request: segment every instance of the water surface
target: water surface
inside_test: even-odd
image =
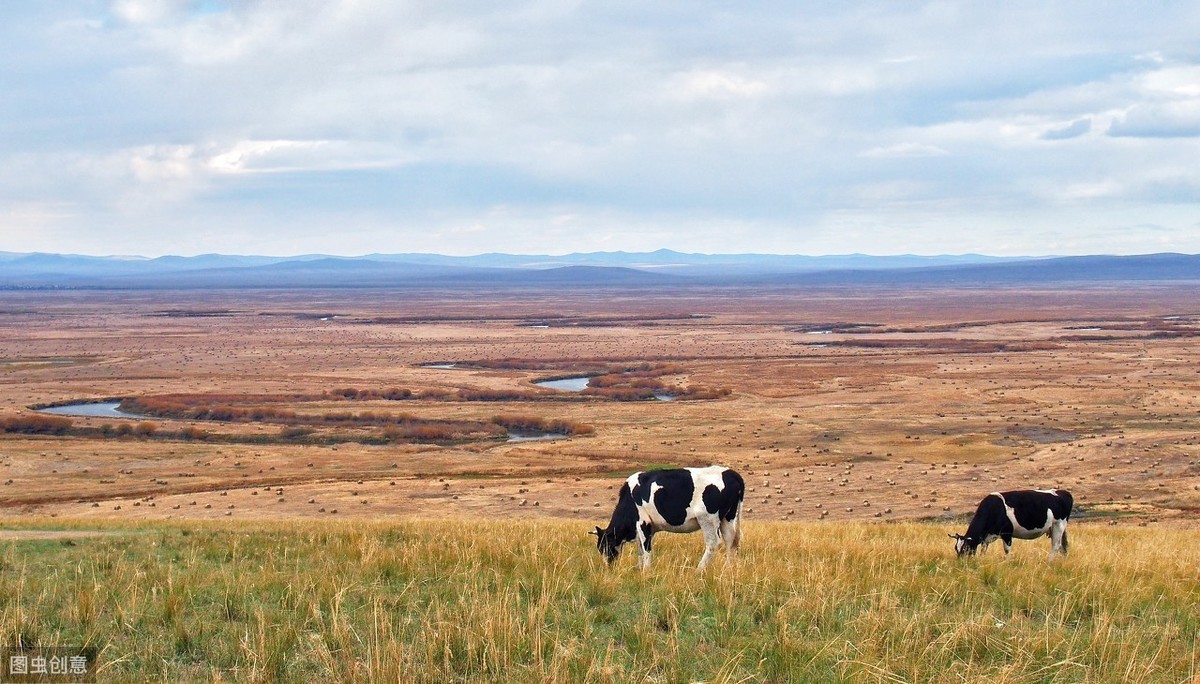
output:
[[[38,409],[38,412],[49,414],[85,417],[146,419],[151,419],[151,416],[123,411],[119,409],[120,402],[81,402],[65,405]]]
[[[508,431],[507,442],[520,442],[549,440],[567,438],[567,435],[557,433],[520,431]]]
[[[533,383],[539,386],[564,391],[579,392],[587,388],[590,380],[588,376],[575,377],[544,381]]]

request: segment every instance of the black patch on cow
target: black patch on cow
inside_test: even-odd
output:
[[[729,468],[722,472],[723,490],[714,485],[707,485],[702,493],[702,497],[706,510],[712,514],[718,514],[719,519],[723,521],[731,521],[736,518],[739,505],[744,497],[744,483],[739,474]]]
[[[711,514],[716,514],[720,510],[723,498],[723,491],[716,486],[711,484],[706,486],[702,493],[702,500],[707,511]]]
[[[1028,490],[1003,492],[1006,503],[1014,510],[1014,516],[1019,524],[1026,529],[1030,530],[1042,528],[1048,523],[1047,511],[1053,514],[1056,519],[1064,520],[1068,518],[1073,501],[1069,492],[1061,492],[1051,493]]]
[[[653,505],[666,522],[673,526],[683,525],[687,518],[687,510],[691,503],[694,492],[694,484],[692,474],[686,469],[670,469],[639,473],[637,484],[632,491],[634,500],[640,504],[646,503],[651,498],[651,489],[655,490],[653,494]],[[657,489],[652,485],[658,485]]]
[[[1005,496],[1005,501],[1013,510],[1013,514],[1018,524],[1027,530],[1032,530],[1044,527],[1048,521],[1050,496],[1039,492],[1007,492]]]
[[[653,532],[652,526],[648,523],[644,522],[640,524],[642,533],[644,539],[643,546],[644,549],[648,554],[651,550],[651,543]]]

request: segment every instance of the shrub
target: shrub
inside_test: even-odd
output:
[[[545,397],[541,393],[519,390],[462,389],[458,393],[458,399],[465,401],[520,401],[537,400]]]
[[[492,418],[491,422],[508,430],[520,432],[537,432],[567,435],[585,435],[594,433],[593,426],[577,422],[542,418],[537,416],[519,415],[497,415]]]
[[[190,426],[185,428],[181,431],[181,435],[184,439],[191,440],[206,440],[209,436],[209,432],[195,426]]]
[[[4,432],[30,434],[43,434],[62,435],[67,433],[72,425],[72,421],[66,417],[43,415],[22,415],[5,418],[0,425]]]

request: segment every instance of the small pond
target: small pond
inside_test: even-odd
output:
[[[590,376],[583,376],[581,377],[575,377],[544,381],[534,383],[535,385],[552,389],[575,392],[579,392],[587,388],[590,381]]]
[[[110,401],[112,402],[83,402],[39,409],[37,412],[57,415],[106,418],[149,419],[153,418],[142,414],[126,412],[119,409],[120,402]]]
[[[77,359],[49,358],[33,358],[31,359],[10,359],[0,360],[0,367],[44,366],[45,365],[57,366],[64,365],[74,365],[82,362]]]
[[[558,439],[564,439],[569,436],[559,433],[538,432],[524,431],[508,431],[507,442],[517,442],[538,441]]]

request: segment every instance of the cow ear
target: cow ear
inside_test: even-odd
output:
[[[590,536],[591,535],[597,536],[599,537],[601,533],[601,529],[597,526],[596,526],[594,531],[589,531]]]

